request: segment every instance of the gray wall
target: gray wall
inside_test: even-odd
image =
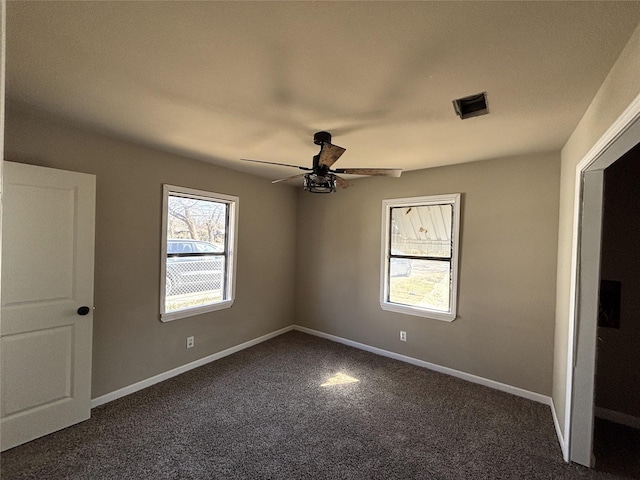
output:
[[[493,160],[405,173],[398,179],[372,178],[355,180],[353,187],[328,196],[299,193],[295,319],[298,324],[355,341],[469,373],[545,395],[551,395],[552,380],[559,175],[560,159],[556,153]],[[458,319],[451,323],[384,311],[379,305],[382,207],[382,199],[462,192],[461,239]],[[399,342],[399,330],[407,331],[408,342]]]
[[[80,130],[22,107],[7,109],[6,159],[97,174],[96,254],[93,398],[294,323],[545,395],[551,394],[559,174],[559,154],[528,155],[406,173],[399,179],[375,178],[354,180],[354,187],[328,196],[314,195],[286,187],[276,188],[263,179]],[[158,321],[160,252],[161,184],[168,183],[240,196],[237,301],[231,309],[167,323]],[[382,311],[379,304],[381,199],[462,192],[461,245],[458,319],[451,323]],[[196,349],[185,350],[185,337],[196,335]],[[408,331],[408,342],[399,342],[398,335],[400,329]]]
[[[601,279],[621,281],[621,312],[619,329],[598,328],[599,340],[598,345],[596,387],[596,406],[640,418],[640,334],[640,214],[640,192],[638,188],[640,177],[640,145],[636,147],[611,166],[605,170],[605,190],[601,265]]]
[[[290,299],[294,286],[296,196],[293,188],[276,188],[267,180],[77,129],[20,107],[7,109],[5,141],[6,160],[95,174],[97,179],[95,282],[95,301],[92,398],[97,397],[206,356],[293,324],[293,305]],[[159,321],[161,207],[163,183],[240,196],[236,301],[232,308],[166,323]],[[190,334],[195,336],[196,348],[186,350],[185,341]]]
[[[561,151],[561,163],[560,199],[558,245],[558,263],[556,297],[556,318],[553,383],[553,403],[565,444],[568,424],[567,412],[568,384],[568,364],[569,344],[574,341],[570,336],[571,312],[574,299],[572,292],[572,261],[575,257],[573,231],[574,219],[578,205],[575,200],[576,167],[594,145],[640,93],[640,25],[635,31],[593,100],[584,116]]]

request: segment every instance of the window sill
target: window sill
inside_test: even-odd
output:
[[[167,322],[179,319],[211,312],[230,308],[234,302],[232,299],[205,306],[163,313],[160,314],[160,320],[163,322]]]
[[[390,303],[388,302],[381,302],[381,309],[388,311],[433,319],[442,321],[451,322],[455,320],[456,316],[455,312],[443,312],[404,305]]]

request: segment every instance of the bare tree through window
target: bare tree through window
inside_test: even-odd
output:
[[[216,305],[230,305],[232,301],[233,262],[232,257],[234,250],[235,232],[228,230],[235,227],[235,212],[238,198],[178,187],[165,186],[165,208],[163,212],[165,255],[163,259],[163,297],[161,307],[161,316],[163,320],[186,316],[188,311],[198,311],[216,309]]]

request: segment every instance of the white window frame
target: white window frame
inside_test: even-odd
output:
[[[393,199],[385,199],[382,203],[382,239],[380,304],[383,310],[412,315],[450,322],[456,319],[457,311],[458,272],[460,212],[460,193]],[[389,301],[389,291],[391,224],[391,209],[399,207],[416,207],[434,205],[446,205],[452,205],[452,233],[451,237],[452,247],[450,265],[450,283],[449,310],[445,312],[437,310],[396,303]]]
[[[160,308],[160,320],[165,322],[229,308],[234,304],[235,292],[237,236],[238,222],[239,197],[165,184],[163,188],[162,221]],[[167,251],[168,209],[169,196],[180,196],[228,204],[228,215],[226,229],[226,248],[227,256],[225,264],[225,273],[223,297],[221,301],[205,305],[168,312],[165,311],[166,295]]]

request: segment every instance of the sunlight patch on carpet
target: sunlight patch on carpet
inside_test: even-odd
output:
[[[321,386],[330,386],[346,384],[359,382],[359,380],[355,378],[340,372],[333,376],[328,379],[325,383],[321,384]]]

